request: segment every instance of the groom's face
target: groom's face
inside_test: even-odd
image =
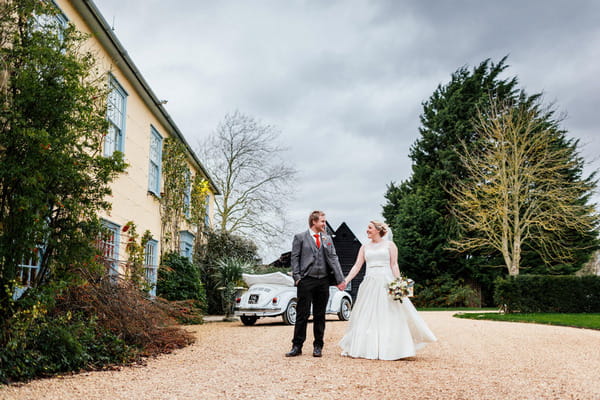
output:
[[[326,219],[324,215],[321,215],[318,220],[314,223],[313,227],[314,231],[318,233],[321,232],[325,232],[326,223]]]

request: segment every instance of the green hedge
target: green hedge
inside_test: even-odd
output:
[[[170,301],[195,300],[202,309],[206,308],[206,293],[202,282],[199,268],[195,265],[187,258],[176,253],[168,253],[162,258],[161,267],[158,272],[157,295]]]
[[[581,277],[573,276],[525,275],[496,280],[494,299],[497,304],[508,312],[547,312],[570,313],[600,313],[600,276],[585,276]]]

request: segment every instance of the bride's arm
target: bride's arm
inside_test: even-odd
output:
[[[362,267],[364,263],[364,245],[362,245],[357,256],[355,263],[344,280],[345,283],[348,284],[350,283],[352,279],[356,276]]]
[[[391,270],[394,277],[397,278],[401,275],[400,274],[398,263],[398,251],[396,246],[395,243],[390,241],[389,243],[390,263]]]

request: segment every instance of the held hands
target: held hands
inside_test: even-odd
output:
[[[343,281],[337,285],[337,288],[342,291],[347,287],[347,284],[345,280]]]

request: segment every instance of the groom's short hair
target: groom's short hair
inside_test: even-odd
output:
[[[309,227],[312,227],[316,221],[318,221],[321,216],[325,215],[325,213],[323,211],[315,210],[309,215],[308,224],[309,222]]]

